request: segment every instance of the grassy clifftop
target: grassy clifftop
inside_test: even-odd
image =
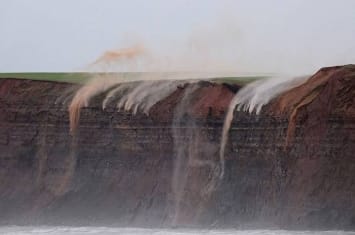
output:
[[[28,79],[32,80],[55,81],[60,82],[79,83],[83,83],[87,81],[91,78],[100,75],[99,73],[73,72],[75,73],[57,72],[31,72],[29,73],[0,73],[0,78],[7,78]],[[227,77],[223,76],[212,78],[207,79],[220,83],[231,83],[229,84],[237,83],[242,85],[259,79],[266,78],[266,76],[229,76]],[[131,72],[124,73],[107,73],[104,75],[113,75],[122,76],[129,80],[129,77],[132,77],[132,80],[137,80],[137,75],[138,77],[143,73]],[[154,77],[154,73],[151,73],[153,79]],[[201,79],[205,79],[202,76]]]
[[[88,80],[91,74],[87,73],[41,73],[33,72],[35,73],[30,72],[32,73],[0,73],[0,79],[3,78],[9,78],[28,79],[35,80],[54,81],[63,82],[78,83],[82,83]]]

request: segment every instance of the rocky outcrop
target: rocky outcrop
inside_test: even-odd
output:
[[[354,203],[355,183],[353,175],[355,164],[354,160],[355,136],[355,65],[322,68],[304,84],[281,95],[265,108],[264,112],[273,116],[284,117],[288,120],[286,136],[284,142],[284,152],[287,157],[285,161],[285,181],[283,203],[288,206],[284,213],[286,222],[298,220],[297,224],[306,224],[311,227],[320,224],[331,227],[345,227],[354,223],[355,218],[352,211],[355,210]]]
[[[355,88],[355,65],[348,65],[321,69],[304,84],[280,95],[263,108],[260,115],[235,111],[226,149],[224,177],[218,176],[220,138],[225,114],[230,101],[241,87],[207,82],[181,85],[170,95],[153,106],[148,115],[118,111],[113,104],[102,110],[103,93],[92,99],[88,107],[81,109],[80,118],[75,136],[70,134],[68,105],[77,87],[66,83],[5,79],[0,80],[0,204],[0,224],[91,224],[133,226],[161,226],[256,227],[304,229],[355,229]]]

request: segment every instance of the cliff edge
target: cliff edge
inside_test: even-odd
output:
[[[124,94],[111,97],[104,107],[103,102],[115,90],[130,89],[136,85],[127,84],[120,88],[118,84],[94,94],[84,106],[80,107],[75,132],[71,133],[68,108],[80,87],[76,85],[65,83],[11,79],[0,79],[0,193],[0,224],[110,225],[116,226],[167,227],[171,226],[192,227],[313,229],[355,229],[355,64],[321,69],[302,84],[279,95],[264,106],[259,114],[235,110],[223,159],[219,155],[223,123],[231,100],[243,88],[237,85],[217,84],[209,81],[169,83],[169,87],[172,91],[151,106],[149,112],[141,112],[145,106],[136,106],[137,113],[118,109],[117,105]],[[225,167],[223,175],[220,168],[222,160]]]

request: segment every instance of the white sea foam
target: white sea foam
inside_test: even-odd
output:
[[[99,235],[186,235],[197,235],[201,234],[218,235],[351,235],[355,234],[355,232],[333,231],[297,231],[275,230],[201,230],[179,229],[154,229],[132,228],[122,228],[100,227],[22,227],[12,226],[10,227],[0,227],[0,234],[5,235],[32,235],[37,234],[48,235],[80,235],[84,234]]]

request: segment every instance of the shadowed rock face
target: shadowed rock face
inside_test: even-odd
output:
[[[170,95],[153,106],[148,116],[143,114],[132,115],[127,112],[118,112],[113,104],[102,111],[103,94],[96,96],[87,107],[82,109],[78,128],[74,137],[69,134],[68,104],[77,88],[72,84],[8,79],[0,80],[0,187],[0,224],[74,224],[141,226],[158,226],[259,227],[275,227],[299,229],[355,229],[355,65],[322,68],[304,84],[280,95],[264,107],[259,116],[236,111],[226,147],[225,176],[217,181],[214,175],[218,154],[224,115],[231,99],[240,88],[206,82],[181,85]],[[174,175],[179,177],[180,191],[179,215],[174,214],[177,205],[172,186]],[[176,175],[177,146],[185,162]],[[177,107],[183,106],[182,113],[177,114]]]

